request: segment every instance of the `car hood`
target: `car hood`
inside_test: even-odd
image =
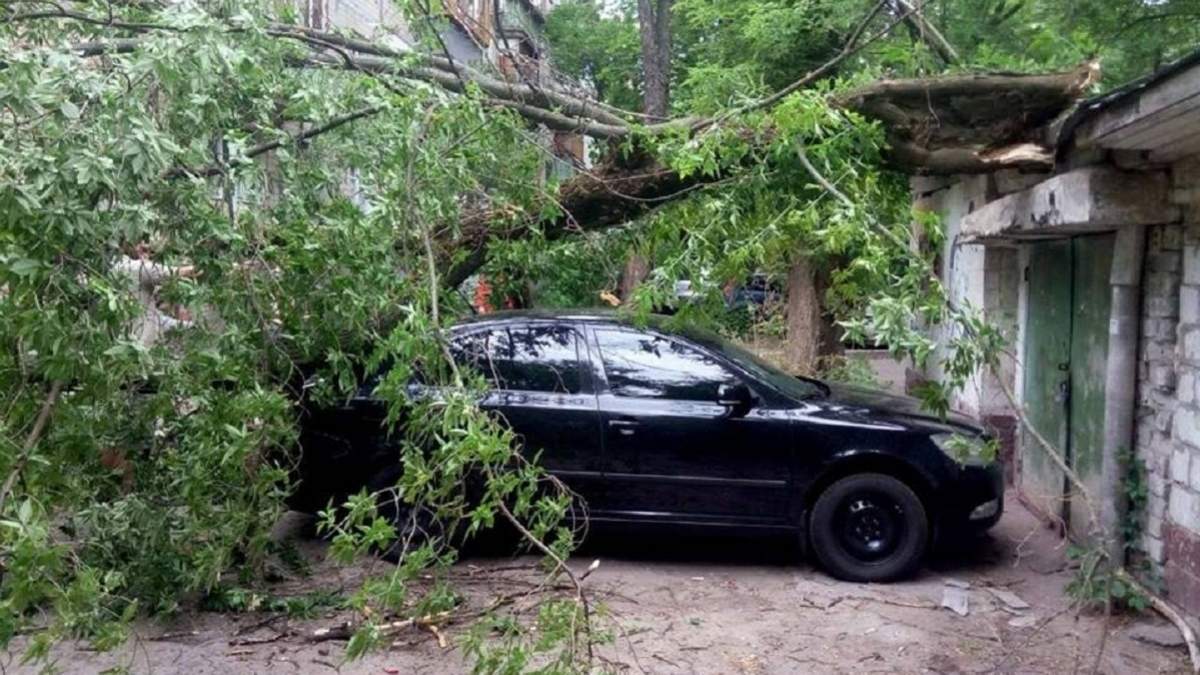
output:
[[[972,433],[983,433],[976,421],[964,414],[951,411],[944,418],[924,408],[920,400],[913,397],[897,395],[863,387],[843,384],[827,383],[830,393],[827,400],[837,406],[849,408],[858,408],[874,417],[891,418],[899,418],[928,423],[932,425],[950,425],[961,428]]]

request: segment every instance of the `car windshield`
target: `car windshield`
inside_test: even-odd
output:
[[[819,382],[790,375],[746,349],[713,333],[696,329],[687,329],[684,334],[711,349],[718,352],[726,358],[757,378],[764,381],[787,395],[799,399],[803,399],[828,395],[828,389]]]

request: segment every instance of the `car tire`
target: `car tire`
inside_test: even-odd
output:
[[[875,473],[861,473],[840,479],[824,490],[813,505],[809,525],[809,538],[812,550],[824,568],[838,579],[859,582],[885,582],[907,577],[917,569],[928,547],[930,528],[925,508],[916,493],[905,483],[891,476]]]
[[[394,489],[400,478],[403,470],[399,467],[384,469],[373,478],[367,486],[368,492],[376,494],[376,509],[378,516],[393,524],[396,529],[397,537],[390,545],[377,551],[378,556],[391,562],[398,562],[407,551],[411,551],[432,539],[441,539],[444,534],[438,522],[428,510],[422,507],[417,507],[401,500]]]

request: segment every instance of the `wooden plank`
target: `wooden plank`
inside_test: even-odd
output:
[[[1071,324],[1070,389],[1068,409],[1069,438],[1068,449],[1070,466],[1093,495],[1099,495],[1104,440],[1106,376],[1111,298],[1110,278],[1115,234],[1073,238],[1073,284]],[[1069,526],[1072,533],[1082,541],[1086,541],[1093,525],[1083,499],[1074,496],[1069,502]]]
[[[1028,286],[1024,338],[1024,375],[1022,403],[1031,426],[1058,448],[1065,448],[1069,438],[1065,392],[1067,386],[1071,339],[1072,243],[1068,238],[1031,245],[1028,270]],[[1064,498],[1065,474],[1031,435],[1023,432],[1020,441],[1020,490],[1032,500],[1039,510],[1060,521],[1066,514]]]

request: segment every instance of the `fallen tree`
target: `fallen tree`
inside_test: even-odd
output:
[[[570,496],[516,454],[511,433],[477,409],[468,375],[458,372],[442,341],[444,290],[483,265],[495,244],[618,227],[667,205],[697,208],[673,234],[702,263],[725,257],[746,266],[792,245],[858,251],[861,274],[876,273],[861,292],[894,300],[913,288],[890,277],[896,246],[907,247],[906,206],[881,187],[878,168],[883,137],[830,88],[814,88],[907,18],[875,4],[847,32],[840,50],[783,88],[710,115],[651,122],[570,89],[489,74],[432,51],[411,51],[245,13],[209,11],[181,3],[111,5],[107,14],[88,4],[6,3],[1,26],[4,98],[0,120],[0,356],[4,489],[0,507],[3,574],[22,590],[0,602],[5,641],[17,630],[33,630],[31,654],[45,654],[51,641],[82,634],[110,647],[127,633],[130,619],[145,608],[167,611],[226,582],[231,565],[252,578],[272,553],[266,533],[288,488],[285,459],[296,440],[295,408],[286,388],[298,359],[324,363],[308,394],[332,401],[356,391],[362,372],[393,364],[377,387],[393,418],[410,418],[399,484],[356,496],[322,519],[333,554],[346,559],[401,542],[405,562],[357,595],[352,655],[378,642],[394,623],[444,612],[452,593],[409,598],[407,581],[453,561],[453,546],[415,544],[378,515],[378,498],[400,495],[471,531],[507,520],[550,560],[547,569],[572,581],[573,597],[553,604],[518,640],[549,635],[564,669],[588,663],[593,641],[583,580],[566,557],[576,539]],[[167,304],[220,308],[219,317],[203,316],[164,344],[146,346],[130,338],[130,326],[145,310],[114,262],[144,243],[161,262],[187,261],[203,274],[167,284]],[[961,90],[912,82],[880,84],[859,96],[869,106],[906,110],[905,142],[937,153],[957,146],[936,121],[942,106],[960,106]],[[583,133],[608,145],[598,165],[544,190],[542,149],[530,141],[531,127]],[[1037,94],[1013,99],[1040,123],[1077,95],[1088,80],[1073,73],[1032,81]],[[413,409],[402,393],[415,368],[465,394]],[[1026,133],[997,123],[961,150],[971,156],[1031,140]],[[471,504],[462,493],[470,473],[488,475],[487,500]],[[667,261],[662,278],[683,278],[681,261]],[[914,305],[896,302],[894,323],[909,320]],[[724,196],[713,185],[749,187]],[[1015,78],[989,81],[994,87],[1018,86]],[[1002,153],[988,167],[1014,161]]]
[[[274,22],[260,28],[267,36],[304,45],[310,53],[288,58],[295,67],[349,70],[379,79],[390,89],[419,81],[453,93],[478,95],[488,105],[512,111],[534,124],[558,131],[580,133],[610,144],[612,149],[594,169],[580,171],[523,217],[524,224],[537,223],[552,240],[566,233],[626,224],[656,207],[728,177],[731,169],[684,175],[662,162],[656,154],[656,141],[661,138],[700,137],[715,130],[745,124],[745,116],[768,111],[790,95],[836,73],[841,62],[890,33],[898,24],[924,20],[906,2],[900,14],[872,33],[869,29],[887,2],[874,4],[830,59],[777,92],[714,116],[681,118],[644,124],[640,114],[622,110],[553,83],[542,85],[492,75],[442,55],[399,49],[353,36]],[[889,159],[902,169],[934,174],[982,173],[1008,168],[1043,171],[1053,167],[1052,141],[1046,139],[1046,127],[1075,103],[1096,81],[1100,72],[1093,62],[1072,71],[1046,75],[968,75],[878,82],[834,95],[832,104],[883,122],[891,148]],[[446,280],[451,286],[470,276],[485,262],[488,238],[512,236],[522,218],[510,209],[495,212],[483,208],[463,215],[460,235],[442,243],[444,250],[457,252]],[[10,23],[63,20],[139,34],[187,30],[168,24],[122,21],[59,8],[10,16]],[[251,158],[381,112],[385,108],[376,106],[323,122],[316,122],[303,134],[254,146],[245,156]],[[77,43],[71,49],[84,58],[134,53],[145,40],[123,38]],[[173,175],[215,176],[220,167],[176,168]],[[635,146],[633,152],[619,150],[621,142]],[[228,32],[245,32],[247,28],[227,26]]]

